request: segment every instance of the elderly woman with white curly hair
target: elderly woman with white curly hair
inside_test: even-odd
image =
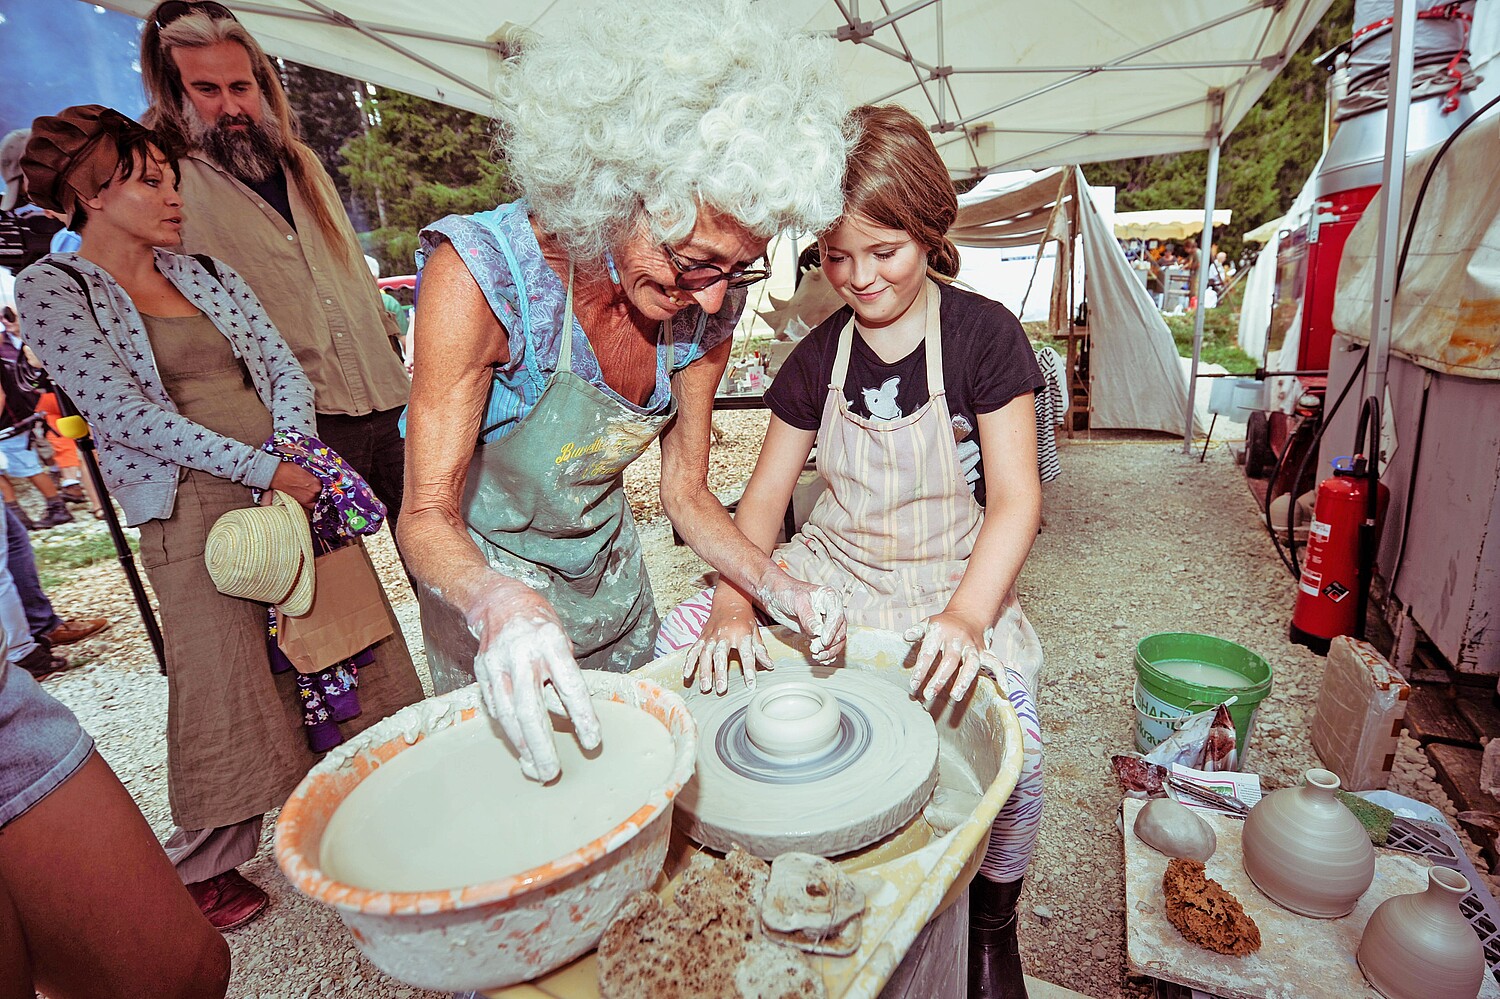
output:
[[[744,536],[706,485],[712,405],[749,285],[763,278],[768,240],[784,228],[815,232],[839,217],[846,150],[845,104],[829,43],[776,24],[768,7],[740,0],[609,3],[525,46],[499,84],[500,145],[525,198],[478,215],[446,217],[421,233],[417,352],[408,421],[406,495],[397,538],[419,592],[428,657],[438,693],[478,679],[485,704],[514,746],[527,775],[546,781],[559,772],[543,687],[549,682],[586,748],[600,738],[579,667],[626,671],[650,660],[659,620],[622,481],[623,469],[661,435],[663,508],[682,537],[730,583],[755,596],[777,619],[811,634],[816,657],[831,660],[844,643],[843,603],[833,591],[792,579]],[[757,648],[738,649],[750,683]]]

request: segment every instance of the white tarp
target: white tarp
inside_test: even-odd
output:
[[[1076,200],[1078,230],[1081,234],[1090,310],[1091,427],[1159,430],[1168,433],[1182,433],[1188,385],[1172,336],[1150,296],[1135,275],[1108,225],[1091,200],[1081,169],[1072,170],[1072,192],[1082,192]]]
[[[1232,131],[1322,16],[1332,0],[1291,0],[1283,3],[1207,0],[1146,4],[1133,0],[1054,0],[1044,4],[988,0],[917,0],[896,7],[859,0],[780,0],[764,4],[768,15],[840,39],[840,63],[856,102],[900,102],[927,123],[955,176],[1208,148],[1217,104],[1222,103],[1222,135]],[[491,87],[503,57],[529,31],[544,33],[563,15],[591,3],[582,0],[222,0],[272,54],[483,113],[491,111]],[[155,0],[105,0],[99,5],[142,17]]]
[[[1257,256],[1245,281],[1239,320],[1237,339],[1240,349],[1258,363],[1264,361],[1277,277],[1277,256],[1279,249],[1279,234],[1273,230],[1268,241]]]
[[[1391,333],[1391,352],[1424,367],[1471,378],[1500,379],[1500,186],[1493,183],[1494,164],[1500,161],[1500,130],[1491,122],[1466,129],[1438,163],[1417,220],[1410,251],[1394,303]],[[1335,329],[1361,343],[1369,340],[1374,289],[1376,239],[1382,196],[1377,195],[1351,232],[1341,261],[1333,317]],[[1407,157],[1399,233],[1404,238],[1419,189],[1438,147]]]
[[[1266,244],[1270,243],[1285,226],[1285,217],[1278,217],[1262,224],[1242,235],[1242,241]]]

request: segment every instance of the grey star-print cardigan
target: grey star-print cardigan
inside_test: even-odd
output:
[[[172,515],[180,467],[197,469],[256,488],[268,487],[280,461],[276,456],[210,430],[178,414],[161,381],[143,321],[129,297],[108,272],[75,253],[51,254],[21,272],[14,285],[23,339],[86,418],[94,435],[102,474],[130,526]],[[155,249],[156,268],[223,333],[248,368],[257,394],[270,411],[275,427],[315,433],[313,389],[300,366],[243,278],[217,260],[218,281],[194,257]],[[88,285],[87,297],[71,275],[48,262],[56,261],[78,272]]]

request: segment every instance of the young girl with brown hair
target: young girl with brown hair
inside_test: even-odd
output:
[[[1018,319],[997,303],[951,285],[960,259],[945,234],[958,212],[952,184],[927,132],[911,114],[894,106],[864,106],[851,113],[858,133],[844,180],[845,214],[819,238],[824,273],[848,306],[813,331],[792,351],[765,397],[772,415],[761,455],[739,505],[735,523],[769,554],[793,489],[815,444],[818,469],[829,484],[800,533],[774,552],[773,560],[793,576],[845,593],[849,624],[903,631],[921,644],[911,684],[912,695],[930,699],[951,683],[951,697],[963,698],[983,665],[999,678],[1021,720],[1026,753],[1020,782],[996,821],[984,862],[970,892],[970,996],[1025,996],[1016,933],[1016,903],[1038,830],[1041,806],[1040,726],[1030,691],[1042,661],[1040,642],[1017,602],[1014,586],[1039,526],[1041,491],[1037,468],[1034,393],[1045,384]],[[765,661],[752,596],[726,584],[689,601],[669,617],[657,647],[660,654],[691,643],[684,674],[726,690],[729,654],[737,653],[749,682],[757,659]]]

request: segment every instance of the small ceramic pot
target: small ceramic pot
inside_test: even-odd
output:
[[[1357,961],[1368,982],[1387,999],[1475,999],[1487,968],[1482,944],[1458,905],[1471,886],[1461,873],[1441,866],[1429,869],[1429,887],[1423,892],[1395,896],[1380,904],[1370,916],[1357,950]]]
[[[1279,790],[1265,796],[1248,814],[1242,835],[1244,868],[1254,884],[1273,901],[1295,913],[1317,918],[1332,918],[1348,914],[1375,877],[1375,854],[1367,833],[1354,814],[1333,795],[1340,785],[1337,776],[1326,769],[1307,770],[1304,786]]]
[[[840,722],[840,709],[836,698],[813,683],[795,681],[771,686],[754,696],[747,708],[746,732],[751,742],[763,752],[779,758],[790,759],[819,755],[830,748],[838,733]]]

